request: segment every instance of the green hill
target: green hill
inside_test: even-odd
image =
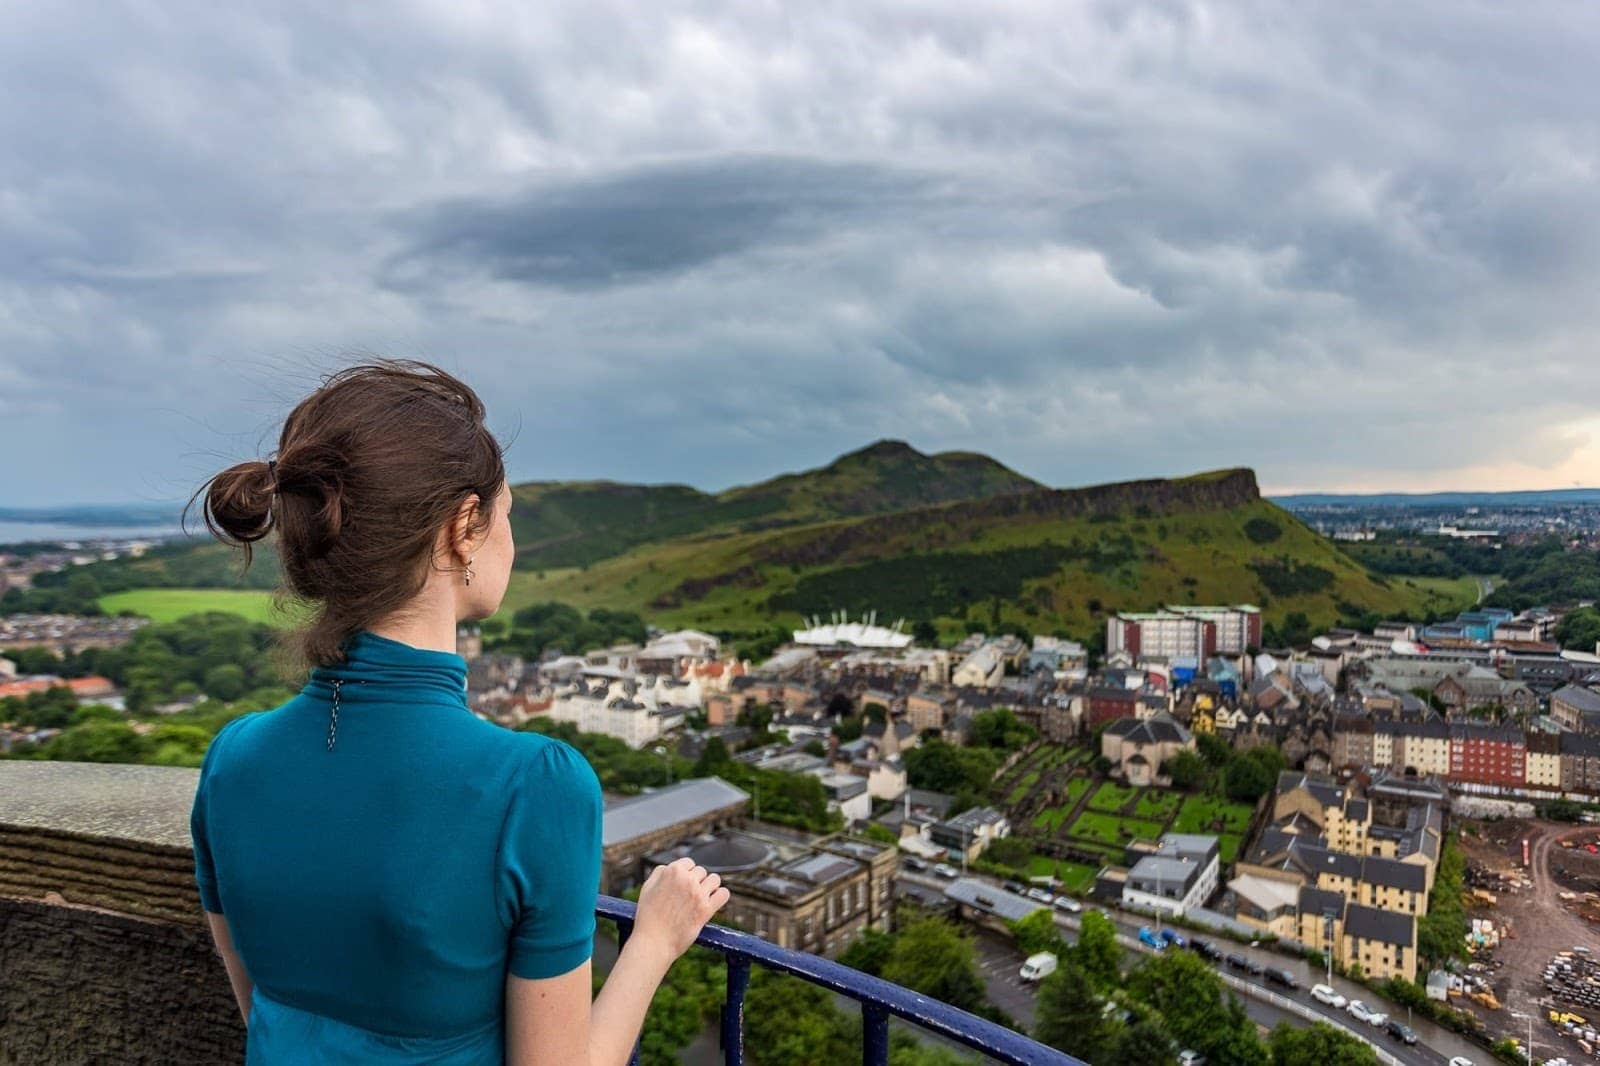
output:
[[[968,453],[922,454],[903,442],[880,441],[823,467],[713,494],[682,485],[630,485],[611,482],[551,482],[514,485],[513,526],[519,552],[502,614],[545,601],[637,611],[662,625],[690,625],[732,635],[759,635],[837,610],[933,623],[946,635],[1009,624],[1093,640],[1109,612],[1155,608],[1163,603],[1252,602],[1262,607],[1267,623],[1279,627],[1300,614],[1311,627],[1376,615],[1421,618],[1472,604],[1472,581],[1378,575],[1259,494],[1253,472],[1243,469],[1064,490],[1046,488],[984,456]],[[84,595],[151,587],[263,588],[278,576],[271,543],[263,544],[247,582],[237,580],[237,559],[217,545],[201,542],[159,549],[143,559],[96,563],[73,576]]]
[[[581,568],[514,574],[506,608],[547,600],[639,610],[663,624],[692,625],[730,633],[754,633],[834,610],[877,610],[879,620],[932,620],[947,634],[1012,623],[1036,632],[1061,632],[1088,639],[1101,630],[1106,612],[1152,608],[1167,602],[1254,602],[1262,607],[1268,624],[1281,625],[1296,612],[1316,626],[1367,613],[1417,616],[1464,606],[1461,590],[1372,574],[1287,512],[1261,498],[1251,470],[1227,470],[1180,479],[1130,482],[1073,490],[1035,488],[923,507],[775,528],[722,528],[637,546]]]
[[[629,485],[606,481],[529,483],[514,487],[513,525],[519,568],[576,566],[614,556],[635,546],[708,531],[751,532],[831,519],[881,514],[917,507],[1037,489],[1041,486],[984,456],[958,452],[924,455],[903,442],[880,441],[823,467],[712,495],[684,485]]]

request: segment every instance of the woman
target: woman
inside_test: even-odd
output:
[[[311,675],[298,695],[278,708],[242,715],[221,728],[205,756],[191,818],[198,892],[247,1025],[247,1063],[509,1063],[518,1066],[625,1063],[664,971],[729,897],[716,876],[684,859],[654,871],[642,887],[635,930],[592,1005],[590,961],[601,856],[602,803],[597,778],[580,754],[559,740],[500,728],[469,712],[465,661],[454,649],[458,622],[487,618],[500,606],[515,555],[502,450],[484,425],[484,405],[467,385],[435,367],[407,360],[381,360],[335,373],[285,420],[275,460],[239,464],[209,481],[204,518],[216,537],[245,549],[275,530],[288,591],[316,609],[291,646]]]

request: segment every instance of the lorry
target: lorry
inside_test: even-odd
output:
[[[1018,975],[1024,981],[1037,981],[1042,979],[1055,971],[1058,966],[1058,958],[1053,952],[1040,952],[1028,957],[1023,964]]]

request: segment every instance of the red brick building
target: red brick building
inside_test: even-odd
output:
[[[1526,739],[1521,730],[1511,725],[1496,725],[1485,723],[1453,723],[1450,728],[1450,780],[1455,781],[1518,788],[1525,786],[1527,751]]]

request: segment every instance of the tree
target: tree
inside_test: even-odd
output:
[[[1098,989],[1109,991],[1119,986],[1121,981],[1120,965],[1123,951],[1116,939],[1116,925],[1101,911],[1086,911],[1082,917],[1077,943],[1072,950],[1073,960],[1090,982]]]
[[[1026,956],[1042,952],[1051,952],[1060,957],[1066,954],[1066,946],[1055,923],[1052,912],[1045,907],[1032,912],[1022,919],[1009,923],[1019,951]]]
[[[1240,1011],[1235,1018],[1224,998],[1224,986],[1214,970],[1199,956],[1189,952],[1168,951],[1149,957],[1129,974],[1126,985],[1129,994],[1158,1013],[1163,1019],[1170,1034],[1181,1045],[1210,1055],[1217,1038],[1231,1026],[1251,1025]]]
[[[1036,1008],[1035,1037],[1041,1042],[1087,1062],[1109,1061],[1106,1056],[1116,1038],[1118,1025],[1104,1015],[1102,999],[1096,995],[1089,978],[1070,957],[1040,983]]]
[[[984,984],[977,968],[975,950],[971,939],[953,924],[941,918],[927,917],[915,921],[900,931],[882,973],[883,978],[969,1011],[979,1010],[985,1005]]]
[[[914,640],[919,644],[930,646],[936,646],[939,641],[938,629],[933,622],[926,619],[921,619],[913,623],[911,631]]]
[[[1187,791],[1192,791],[1204,781],[1207,771],[1206,761],[1193,751],[1182,748],[1163,764],[1162,770],[1171,780],[1174,787]]]
[[[1108,1061],[1146,1066],[1175,1066],[1177,1058],[1172,1039],[1161,1025],[1153,1019],[1143,1019],[1125,1029],[1115,1045],[1113,1052]]]
[[[1233,758],[1235,753],[1226,741],[1213,734],[1202,733],[1195,736],[1198,754],[1210,765],[1217,768],[1224,768]]]
[[[869,926],[863,929],[838,958],[840,963],[874,976],[880,976],[893,950],[895,938],[892,934]]]
[[[1268,1040],[1272,1066],[1378,1066],[1376,1051],[1358,1038],[1319,1020],[1304,1028],[1288,1022],[1280,1022],[1272,1031]]]
[[[800,1062],[851,1062],[861,1060],[860,1029],[835,1006],[832,994],[822,987],[756,966],[751,976],[745,1007],[745,1059],[754,1066],[780,1066]]]
[[[244,669],[238,664],[227,663],[210,668],[206,671],[201,687],[205,694],[213,698],[224,701],[231,701],[237,699],[245,693],[247,680]]]
[[[713,736],[707,739],[701,754],[694,764],[692,773],[696,777],[704,777],[716,775],[732,762],[724,741],[720,736]]]
[[[1032,726],[1020,721],[1010,708],[996,708],[973,715],[972,724],[972,743],[977,746],[1010,751],[1024,746],[1037,738],[1037,732]]]
[[[1556,641],[1564,648],[1593,653],[1600,642],[1600,610],[1591,606],[1570,611],[1562,620],[1555,632]]]

